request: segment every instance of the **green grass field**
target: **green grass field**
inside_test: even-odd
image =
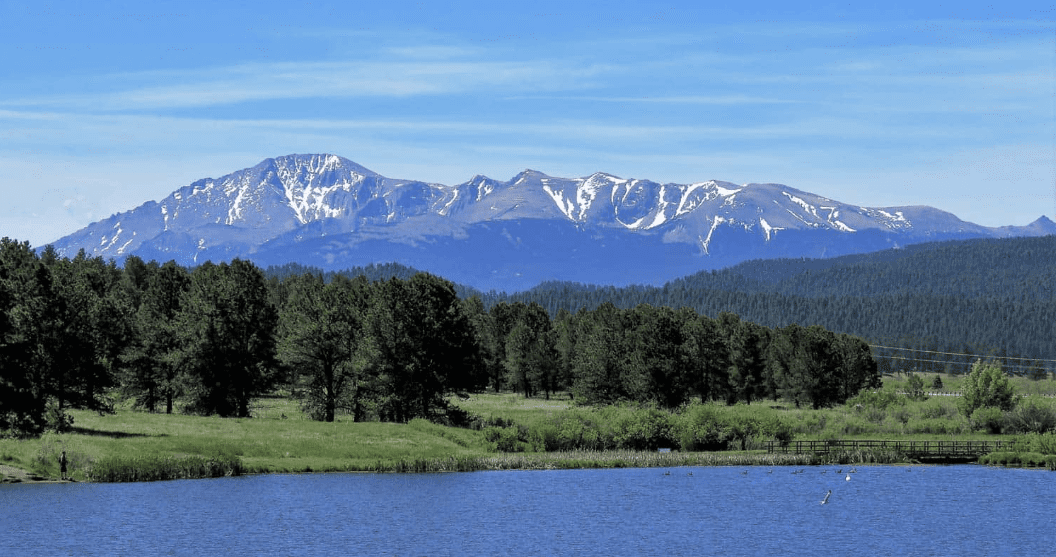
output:
[[[84,411],[73,411],[74,431],[61,434],[49,433],[37,440],[0,439],[0,463],[28,470],[46,477],[58,477],[58,455],[65,449],[74,479],[84,480],[89,464],[110,458],[145,459],[169,457],[231,455],[239,457],[249,472],[281,472],[366,470],[407,460],[488,455],[489,449],[480,432],[439,426],[422,420],[415,420],[408,424],[376,423],[354,423],[340,419],[333,423],[314,422],[305,418],[294,401],[281,398],[266,398],[257,401],[253,419],[233,419],[180,415],[151,414],[120,407],[115,414],[105,415]]]
[[[307,420],[295,400],[278,396],[257,399],[252,409],[253,418],[243,419],[157,414],[135,411],[119,404],[116,413],[105,415],[84,411],[73,411],[73,431],[61,434],[49,433],[36,440],[0,439],[0,464],[29,471],[44,477],[59,477],[58,456],[65,449],[73,478],[83,481],[94,463],[123,459],[129,461],[221,456],[238,457],[247,472],[277,472],[452,469],[472,469],[486,464],[493,468],[547,466],[551,463],[608,459],[614,465],[633,465],[639,458],[629,456],[535,455],[535,466],[527,461],[532,455],[513,457],[497,453],[482,431],[445,427],[417,419],[408,424],[376,423],[352,423],[343,415],[333,424]],[[791,425],[795,439],[993,439],[1004,438],[973,430],[968,419],[957,410],[957,397],[935,397],[922,401],[907,400],[882,411],[854,408],[848,405],[818,410],[805,409],[770,400],[732,406],[714,405],[715,410],[729,416],[773,417]],[[515,393],[475,394],[466,399],[453,398],[451,402],[484,419],[500,419],[532,428],[561,413],[577,408],[567,394],[527,399]],[[1017,391],[1036,403],[1056,408],[1056,381],[1033,381],[1015,378]],[[955,392],[960,388],[960,378],[943,376],[944,391]],[[900,391],[906,379],[885,377],[885,389]],[[687,460],[688,456],[680,457],[682,463],[704,463],[703,457]],[[707,462],[722,463],[725,457],[707,457]],[[926,385],[931,385],[933,377],[925,376]]]

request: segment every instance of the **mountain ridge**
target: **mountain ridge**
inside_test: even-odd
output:
[[[826,257],[936,240],[982,237],[1036,236],[1056,233],[1056,224],[1044,217],[1026,226],[990,228],[967,222],[948,212],[926,206],[872,208],[849,204],[780,184],[735,184],[717,180],[680,184],[621,178],[601,171],[581,178],[559,178],[528,168],[504,182],[480,174],[456,186],[385,177],[353,161],[332,154],[294,155],[265,159],[258,164],[217,178],[205,178],[178,189],[167,197],[103,219],[52,243],[61,256],[84,249],[87,255],[119,258],[134,255],[189,264],[240,257],[271,265],[294,261],[329,269],[391,261],[435,272],[480,288],[524,288],[545,280],[656,284],[695,271],[725,267],[747,259],[779,257]]]

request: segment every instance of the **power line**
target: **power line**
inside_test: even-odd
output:
[[[1005,361],[1012,360],[1023,360],[1032,363],[1043,362],[1056,363],[1054,359],[1029,358],[1023,357],[987,355],[948,352],[909,348],[878,345],[869,345],[870,347],[923,353],[930,354],[935,354],[961,356],[965,356],[984,360],[997,359]]]
[[[958,362],[947,360],[939,360],[915,358],[909,358],[897,356],[881,356],[880,358],[891,360],[905,361],[910,362],[920,362],[944,364],[952,364],[962,366],[967,365],[969,362]],[[1008,365],[1005,371],[1028,372],[1038,369],[1036,366],[1016,365]]]

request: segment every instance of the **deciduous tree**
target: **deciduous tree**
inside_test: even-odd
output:
[[[1017,399],[1014,387],[997,362],[992,361],[984,362],[978,359],[973,365],[962,386],[961,409],[965,416],[972,416],[976,409],[987,407],[1008,411],[1016,405]]]

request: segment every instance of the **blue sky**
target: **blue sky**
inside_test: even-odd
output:
[[[40,245],[205,177],[218,177],[278,155],[333,152],[387,176],[455,185],[481,173],[504,181],[527,167],[564,178],[604,171],[626,178],[685,183],[707,180],[781,183],[849,203],[871,206],[932,205],[983,225],[1025,224],[1056,211],[1056,11],[1050,3],[891,3],[866,10],[846,1],[803,8],[796,3],[730,2],[721,7],[699,7],[700,2],[266,2],[0,2],[0,234]]]

